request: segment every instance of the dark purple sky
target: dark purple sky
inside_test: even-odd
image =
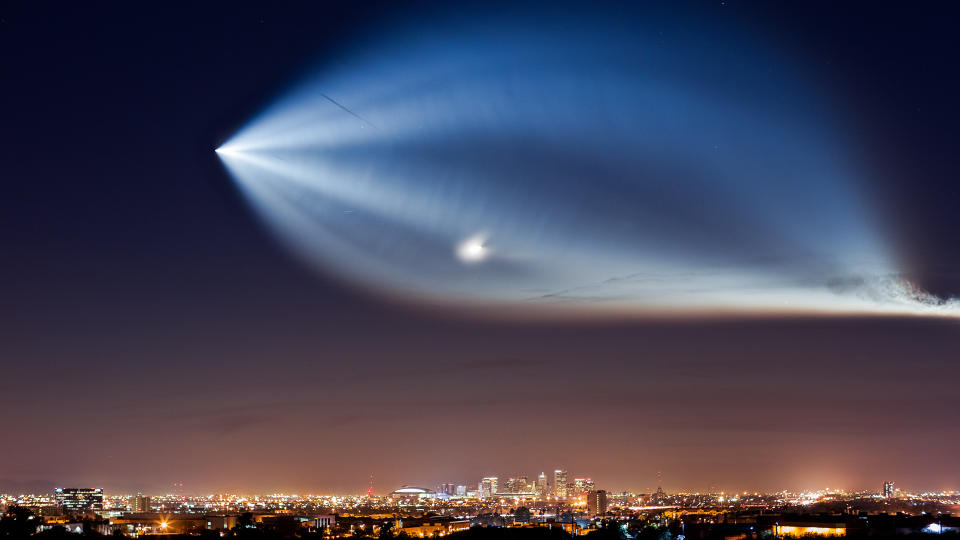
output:
[[[388,5],[342,3],[255,8],[218,5],[142,8],[102,4],[89,8],[7,3],[0,11],[0,337],[0,491],[71,484],[157,492],[180,480],[190,493],[224,489],[361,492],[372,474],[383,493],[403,484],[474,483],[483,475],[533,475],[561,467],[611,490],[655,488],[658,469],[667,490],[873,487],[890,478],[905,488],[960,488],[956,377],[960,325],[955,321],[884,318],[656,319],[578,322],[508,321],[388,302],[312,272],[286,254],[246,209],[211,150],[308,66],[335,57],[343,41],[397,15]],[[956,15],[932,4],[912,11],[809,3],[777,13],[768,4],[719,3],[688,7],[695,20],[718,18],[779,35],[820,67],[827,91],[846,95],[868,136],[862,144],[891,213],[891,231],[916,280],[941,296],[960,294],[957,169],[960,36],[955,33]]]

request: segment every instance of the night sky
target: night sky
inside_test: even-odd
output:
[[[462,190],[479,189],[491,225],[530,231],[533,211],[503,179],[508,172],[536,182],[563,173],[536,218],[570,235],[506,235],[523,246],[533,245],[589,281],[613,277],[644,258],[631,258],[632,229],[657,225],[683,268],[718,260],[780,278],[790,287],[849,284],[861,275],[835,271],[844,254],[866,248],[856,233],[862,209],[817,172],[822,155],[855,165],[857,190],[871,210],[870,230],[898,274],[939,302],[960,295],[958,158],[960,19],[945,3],[906,7],[807,2],[799,5],[725,2],[636,7],[571,5],[308,3],[247,7],[226,3],[79,6],[21,3],[0,6],[0,410],[0,492],[92,484],[113,491],[161,492],[182,481],[186,493],[237,490],[362,493],[373,473],[378,493],[403,485],[475,484],[482,475],[516,476],[561,468],[611,490],[653,490],[660,470],[665,490],[875,488],[888,479],[907,489],[959,488],[956,362],[960,348],[960,321],[955,317],[715,309],[673,312],[631,296],[607,311],[608,289],[588,290],[557,318],[550,301],[527,313],[522,293],[541,280],[549,297],[571,276],[508,259],[462,268],[429,246],[450,224],[431,214],[433,230],[403,233],[381,214],[357,223],[354,247],[389,241],[376,258],[360,261],[321,243],[298,249],[245,194],[243,174],[232,176],[214,150],[294,100],[295,89],[321,81],[346,106],[362,92],[394,90],[392,111],[410,111],[410,125],[443,125],[445,130],[405,147],[406,131],[384,144],[351,147],[338,163],[369,164],[375,174],[416,160],[392,186],[404,194],[436,186],[421,171],[467,170]],[[577,77],[584,43],[623,50],[623,59],[597,67],[614,80],[655,42],[662,68],[703,104],[733,94],[750,117],[709,121],[688,105],[693,127],[722,125],[723,143],[744,145],[720,169],[705,168],[695,135],[671,136],[669,152],[638,153],[639,131],[565,132],[550,145],[533,145],[518,132],[546,137],[540,115],[518,116],[511,107],[537,101],[551,119],[587,76]],[[690,164],[701,182],[751,169],[751,148],[761,140],[780,150],[800,192],[824,195],[764,209],[767,220],[736,220],[759,205],[726,206],[690,188],[659,191],[671,205],[651,205],[668,217],[634,223],[629,189],[582,200],[582,179],[648,175]],[[472,93],[496,77],[519,37],[533,40],[559,68],[520,71],[518,86],[491,99],[487,124],[460,129],[484,97]],[[435,111],[429,86],[403,85],[445,61],[459,69],[431,85],[462,81],[464,90]],[[379,135],[391,129],[391,114],[350,106],[338,119]],[[598,99],[560,119],[583,127],[609,112]],[[680,92],[667,83],[661,99],[618,110],[623,117],[660,110]],[[602,147],[599,161],[577,161],[565,150],[592,143]],[[630,83],[609,86],[608,104],[635,91]],[[795,236],[801,252],[776,233],[830,230]],[[370,195],[370,207],[403,213]],[[654,131],[641,134],[653,145],[668,138]],[[732,297],[755,275],[741,272]],[[451,20],[477,31],[462,35]],[[445,216],[471,217],[445,206]],[[488,295],[505,304],[475,303]]]

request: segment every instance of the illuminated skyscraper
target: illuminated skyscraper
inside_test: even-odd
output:
[[[605,490],[592,490],[587,492],[587,506],[588,510],[591,515],[600,515],[605,513],[607,509],[607,494]]]
[[[554,495],[558,497],[567,497],[567,471],[558,469],[554,473]]]
[[[885,498],[893,498],[895,493],[894,488],[894,481],[887,481],[883,483],[883,489],[882,493]]]
[[[658,486],[657,490],[652,496],[651,500],[652,504],[659,506],[663,505],[665,501],[665,494],[663,490],[662,491],[662,486]]]
[[[528,478],[525,474],[520,476],[509,478],[505,483],[501,492],[514,494],[525,493],[532,493],[532,485],[528,483]]]
[[[594,485],[593,481],[588,478],[576,478],[574,481],[574,493],[568,493],[568,495],[575,496],[580,496],[593,489]]]
[[[548,482],[546,477],[545,472],[541,472],[537,480],[536,487],[536,493],[540,496],[544,496],[548,494]]]
[[[481,480],[479,488],[481,498],[489,498],[495,496],[498,492],[498,477],[486,477]]]
[[[131,497],[130,504],[131,509],[133,512],[144,513],[151,511],[151,501],[149,496],[145,496],[139,492],[136,496]]]
[[[63,509],[67,513],[83,513],[87,511],[94,511],[103,510],[103,493],[101,488],[57,488],[55,493],[57,502]]]

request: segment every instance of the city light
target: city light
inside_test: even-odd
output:
[[[667,493],[662,488],[644,493],[611,491],[595,488],[580,494],[575,481],[562,486],[571,493],[559,497],[560,486],[534,481],[521,485],[522,474],[503,483],[503,489],[524,489],[525,493],[483,492],[483,485],[492,486],[499,477],[485,477],[473,487],[446,481],[435,489],[402,486],[387,495],[327,495],[278,493],[259,495],[216,494],[196,495],[142,495],[102,494],[87,488],[64,488],[51,495],[0,495],[7,509],[18,506],[35,509],[28,519],[39,519],[41,529],[63,526],[80,531],[79,518],[96,524],[101,534],[167,534],[169,530],[197,535],[209,530],[224,533],[241,527],[256,528],[269,527],[282,517],[305,533],[323,531],[331,538],[378,536],[385,527],[411,538],[439,538],[467,531],[472,527],[517,528],[557,527],[574,536],[589,534],[608,522],[617,524],[625,540],[634,538],[643,527],[657,527],[689,534],[721,526],[727,520],[735,519],[752,538],[832,537],[892,526],[915,533],[938,534],[960,530],[960,520],[951,516],[948,509],[960,503],[960,491],[908,493],[901,490],[887,497],[882,489],[851,491],[826,488],[818,491],[765,493],[747,491],[740,494],[683,492]],[[938,519],[932,522],[924,510],[938,510]],[[821,512],[827,508],[842,509],[831,513]],[[149,509],[138,508],[148,500]],[[811,500],[819,507],[810,509]]]

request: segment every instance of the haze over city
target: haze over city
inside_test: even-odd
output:
[[[348,507],[378,506],[400,487],[462,486],[474,517],[493,509],[494,490],[482,501],[481,480],[566,472],[595,483],[568,501],[582,512],[601,489],[624,509],[652,506],[651,494],[714,494],[703,504],[724,511],[719,493],[820,493],[805,503],[863,505],[955,505],[959,481],[956,363],[960,349],[960,192],[957,187],[960,36],[951,4],[710,2],[655,3],[378,2],[5,4],[0,9],[0,179],[0,494],[14,496],[93,488],[118,497],[294,494],[372,496]],[[563,514],[555,492],[530,492],[551,520]],[[64,507],[53,495],[19,504]],[[242,515],[247,501],[233,501],[218,511]],[[770,507],[801,505],[785,495]],[[904,497],[882,491],[893,480]]]

